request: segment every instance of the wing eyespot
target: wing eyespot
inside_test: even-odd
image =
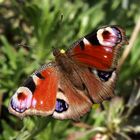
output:
[[[58,98],[56,101],[56,105],[55,110],[57,113],[61,113],[67,111],[69,107],[69,105],[63,100]]]
[[[114,71],[115,70],[109,71],[103,71],[90,68],[89,67],[89,71],[93,74],[97,76],[102,82],[106,82],[111,78],[112,74]]]
[[[113,71],[108,71],[110,72],[97,70],[97,74],[101,81],[106,82],[111,78]]]
[[[97,31],[97,38],[101,45],[109,47],[114,47],[115,46],[122,41],[122,36],[120,31],[118,31],[120,30],[114,27],[110,28],[112,27],[105,27],[107,28],[102,28]]]
[[[26,111],[31,105],[32,96],[32,92],[26,87],[20,87],[12,98],[10,103],[13,110],[19,113],[22,113]]]

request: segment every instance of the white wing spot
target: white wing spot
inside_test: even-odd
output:
[[[89,45],[91,43],[85,38],[84,37],[83,41],[85,45]]]

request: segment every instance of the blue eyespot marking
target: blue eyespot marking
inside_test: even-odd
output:
[[[56,103],[56,107],[55,110],[57,113],[61,113],[67,110],[68,109],[68,105],[65,101],[61,99],[57,99]]]

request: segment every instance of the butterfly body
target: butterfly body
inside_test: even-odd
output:
[[[39,115],[46,116],[51,115],[55,118],[60,119],[77,119],[87,113],[91,108],[93,103],[100,103],[105,100],[114,96],[114,89],[117,77],[118,68],[117,67],[118,56],[122,45],[127,43],[124,31],[117,26],[107,26],[101,28],[94,32],[84,37],[77,42],[69,49],[66,52],[57,48],[54,48],[53,53],[55,61],[43,66],[42,68],[29,77],[25,83],[20,87],[18,89],[11,99],[9,107],[9,111],[17,116],[21,117],[21,118],[27,115]]]

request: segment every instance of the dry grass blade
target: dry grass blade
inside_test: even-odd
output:
[[[73,125],[74,126],[81,128],[90,129],[93,127],[83,122],[74,122]]]
[[[136,25],[133,31],[132,35],[130,39],[129,44],[124,51],[122,57],[120,59],[119,66],[119,70],[124,63],[126,59],[134,45],[135,41],[137,38],[140,31],[140,17],[139,20],[138,20]]]

